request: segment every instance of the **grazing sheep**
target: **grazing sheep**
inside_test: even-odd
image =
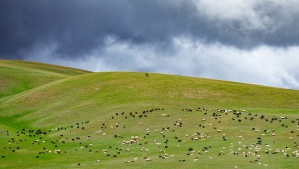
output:
[[[53,152],[60,154],[60,149],[58,149]]]
[[[161,143],[158,142],[154,144],[157,146],[160,147]]]
[[[218,156],[223,156],[224,155],[223,151],[220,151],[218,154]]]

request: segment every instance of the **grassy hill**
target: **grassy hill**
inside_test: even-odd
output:
[[[37,87],[41,85],[50,83],[61,79],[87,73],[91,73],[90,72],[82,70],[54,65],[38,63],[25,61],[9,60],[0,60],[0,70],[1,74],[0,79],[0,99],[4,97],[16,94]]]
[[[85,168],[116,168],[120,167],[133,168],[216,168],[220,166],[227,168],[266,168],[296,168],[298,163],[295,152],[298,148],[299,140],[298,124],[299,120],[299,91],[224,81],[191,77],[152,73],[147,77],[141,72],[109,72],[93,73],[81,70],[51,65],[29,62],[0,60],[0,142],[2,146],[0,153],[0,168],[72,168],[76,167]]]

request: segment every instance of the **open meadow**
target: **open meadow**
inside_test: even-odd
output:
[[[118,168],[122,167],[129,168],[238,168],[246,169],[253,168],[264,168],[279,169],[284,168],[297,169],[299,162],[299,91],[226,81],[155,73],[150,73],[147,78],[144,72],[104,72],[96,73],[64,67],[31,62],[0,60],[0,168]]]

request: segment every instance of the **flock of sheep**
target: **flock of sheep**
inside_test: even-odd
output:
[[[219,109],[213,110],[205,108],[184,108],[178,111],[174,114],[161,108],[155,108],[138,112],[116,112],[105,118],[77,123],[73,125],[46,130],[23,129],[14,133],[2,130],[1,137],[6,135],[7,141],[1,148],[7,150],[5,154],[0,154],[3,160],[12,153],[17,153],[22,147],[22,143],[27,142],[31,142],[33,146],[37,145],[41,147],[39,151],[31,157],[34,158],[41,158],[46,154],[66,154],[84,151],[95,154],[95,162],[100,164],[103,159],[112,158],[111,160],[121,160],[125,163],[135,163],[141,160],[147,162],[151,162],[155,160],[165,160],[179,156],[178,161],[181,162],[191,161],[196,162],[200,160],[210,160],[222,156],[236,156],[248,158],[248,163],[264,165],[266,168],[269,164],[262,162],[263,157],[267,155],[279,155],[283,158],[299,158],[299,118],[290,118],[282,116],[271,116],[249,113],[244,110],[233,110]],[[222,126],[233,126],[238,124],[241,130],[235,129],[232,134],[229,129]],[[66,148],[62,146],[71,142],[76,144],[72,149]],[[272,125],[279,126],[279,131],[273,128],[262,127]],[[254,121],[261,125],[253,126],[248,126],[249,123]],[[68,131],[81,133],[80,135],[68,134]],[[195,113],[198,115],[190,115],[193,119],[188,119],[188,113]],[[85,161],[78,161],[77,166],[82,166]],[[209,144],[209,140],[215,141],[219,144]],[[280,144],[280,139],[284,139],[285,146]],[[109,145],[108,141],[113,139],[114,145]],[[178,113],[183,113],[185,117],[179,118]],[[130,131],[130,135],[126,134],[126,131]],[[90,128],[95,128],[92,133]],[[184,151],[173,151],[181,149]],[[243,127],[242,123],[247,123]],[[105,148],[101,145],[107,145]],[[229,125],[227,123],[233,123]]]

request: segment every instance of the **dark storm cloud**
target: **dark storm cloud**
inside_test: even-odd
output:
[[[165,43],[170,36],[172,36],[173,32],[178,32],[179,26],[175,21],[177,14],[175,10],[168,7],[167,4],[160,6],[154,1],[88,1],[60,1],[55,0],[51,1],[44,1],[1,1],[1,41],[1,56],[19,57],[19,51],[23,49],[27,49],[38,43],[58,43],[57,53],[62,56],[70,57],[75,56],[80,56],[103,44],[103,40],[108,36],[114,36],[119,40],[137,44],[148,43]]]
[[[147,44],[155,46],[155,50],[161,51],[170,50],[174,50],[171,41],[173,37],[184,36],[194,39],[199,39],[203,40],[207,43],[219,42],[225,44],[247,49],[263,44],[277,46],[281,46],[298,45],[299,29],[294,29],[299,27],[299,16],[297,11],[293,12],[291,16],[284,14],[288,8],[282,8],[279,4],[271,3],[271,1],[263,1],[250,6],[257,16],[256,22],[262,22],[252,26],[252,22],[255,18],[238,18],[229,16],[223,19],[219,14],[212,13],[205,11],[201,1],[192,0],[188,1],[174,0],[165,1],[159,0],[101,0],[97,1],[93,0],[86,0],[82,1],[78,0],[41,0],[37,1],[33,0],[2,0],[0,3],[0,9],[1,13],[0,18],[0,58],[13,58],[23,59],[21,51],[31,49],[38,44],[48,45],[52,43],[57,43],[56,57],[69,57],[71,58],[83,56],[91,52],[95,48],[102,48],[105,38],[111,36],[118,40],[137,45]],[[268,20],[269,24],[264,22],[265,18]],[[227,9],[228,13],[232,9]]]
[[[2,13],[1,24],[5,29],[1,31],[2,35],[1,46],[5,45],[11,50],[2,49],[6,54],[17,55],[20,49],[27,49],[38,43],[58,43],[58,48],[57,53],[63,56],[70,56],[74,55],[80,56],[101,43],[103,37],[117,32],[119,36],[124,36],[126,28],[120,26],[123,19],[121,14],[115,15],[115,11],[121,13],[125,13],[126,4],[114,3],[107,1],[89,1],[89,3],[83,3],[87,1],[42,1],[9,1],[9,3],[2,3]]]

